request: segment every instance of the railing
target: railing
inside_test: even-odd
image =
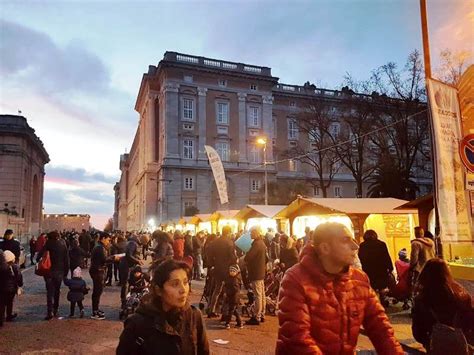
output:
[[[198,65],[215,68],[219,68],[225,70],[230,70],[243,72],[247,73],[260,75],[271,76],[271,69],[267,67],[261,67],[237,63],[218,60],[190,55],[173,52],[166,52],[164,56],[164,60],[171,61],[181,62],[189,64]]]

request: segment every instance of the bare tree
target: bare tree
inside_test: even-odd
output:
[[[327,197],[327,191],[339,169],[337,155],[332,147],[332,140],[329,133],[331,126],[335,122],[334,115],[331,114],[331,105],[327,102],[319,98],[314,98],[307,101],[307,104],[300,113],[295,120],[297,126],[300,133],[304,134],[304,137],[298,141],[296,146],[289,149],[286,153],[286,155],[307,165],[316,173],[316,178],[309,177],[305,180],[314,187],[320,187],[323,197]]]
[[[358,197],[362,197],[363,189],[363,184],[369,180],[376,167],[376,161],[373,155],[372,147],[370,143],[369,134],[374,128],[374,122],[373,109],[370,97],[366,95],[356,94],[346,86],[342,90],[344,99],[341,105],[341,113],[339,121],[339,128],[334,122],[328,133],[333,143],[335,153],[339,161],[352,175],[356,183]]]
[[[437,68],[436,73],[437,76],[440,80],[452,85],[457,86],[459,82],[460,78],[469,65],[471,65],[473,56],[471,51],[463,51],[453,52],[449,49],[445,49],[440,52],[440,60],[441,62],[439,68]]]

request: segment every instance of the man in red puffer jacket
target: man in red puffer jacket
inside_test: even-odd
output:
[[[340,223],[326,223],[317,227],[312,236],[312,242],[305,246],[300,256],[300,262],[286,272],[281,284],[279,295],[279,330],[276,350],[276,354],[354,354],[360,327],[364,327],[378,354],[404,354],[403,350],[394,336],[394,332],[384,311],[375,293],[371,288],[367,275],[361,271],[351,267],[357,255],[358,247],[348,229]]]

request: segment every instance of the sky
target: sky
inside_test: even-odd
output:
[[[0,0],[0,114],[23,114],[43,142],[51,160],[46,166],[44,201],[44,213],[90,213],[93,225],[100,229],[113,214],[114,202],[113,184],[120,179],[119,156],[130,149],[139,119],[134,107],[142,76],[148,69],[148,65],[157,65],[166,50],[220,59],[271,67],[273,76],[280,77],[280,83],[301,85],[308,80],[324,88],[341,88],[346,72],[359,79],[368,79],[372,70],[390,61],[403,65],[409,53],[415,49],[422,51],[419,0],[404,0],[218,1],[19,1]],[[474,2],[470,0],[427,0],[431,54],[434,67],[441,49],[474,51]]]

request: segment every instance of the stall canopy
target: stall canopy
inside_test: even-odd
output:
[[[196,225],[201,222],[207,222],[211,221],[211,218],[212,214],[197,214],[193,216],[191,220],[191,223]]]
[[[177,222],[182,225],[193,223],[192,222],[192,218],[194,217],[188,216],[184,217],[183,217]]]
[[[309,212],[319,214],[323,214],[340,213],[350,215],[390,214],[411,213],[417,214],[417,209],[406,209],[402,211],[395,209],[409,201],[393,198],[313,198],[299,197],[285,208],[276,214],[274,218],[287,218],[291,219],[299,215],[303,208],[307,207],[311,207]]]
[[[257,218],[261,217],[266,218],[274,218],[276,214],[284,209],[287,205],[248,205],[240,210],[235,217],[236,219],[246,220],[250,218]]]
[[[214,221],[216,220],[223,219],[235,219],[237,214],[240,211],[238,210],[218,210],[211,215],[210,219]]]

